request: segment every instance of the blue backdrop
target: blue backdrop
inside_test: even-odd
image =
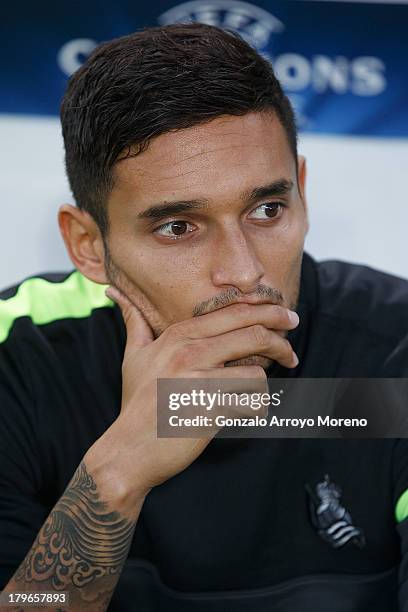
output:
[[[238,31],[272,61],[276,72],[296,108],[301,129],[308,132],[408,137],[408,88],[406,63],[408,59],[408,5],[304,1],[258,1],[254,4],[232,0],[214,0],[180,3],[164,0],[139,3],[135,0],[62,2],[9,2],[2,7],[1,36],[3,45],[0,93],[0,112],[48,115],[55,115],[68,77],[99,42],[123,35],[146,26],[180,21],[195,20],[231,28]]]

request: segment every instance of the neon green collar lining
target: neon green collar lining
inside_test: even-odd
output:
[[[8,337],[15,320],[22,317],[30,317],[34,324],[41,325],[66,318],[84,318],[90,315],[94,309],[114,306],[113,302],[105,294],[106,285],[100,285],[89,280],[78,271],[74,271],[62,282],[51,282],[44,279],[35,277],[22,282],[17,292],[13,297],[0,301],[0,343],[4,342]]]

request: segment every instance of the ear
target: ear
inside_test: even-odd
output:
[[[298,188],[301,199],[304,207],[306,222],[306,234],[309,229],[308,211],[308,207],[306,197],[306,181],[307,173],[306,160],[304,156],[298,155]]]
[[[109,282],[106,276],[105,269],[105,251],[104,244],[100,230],[97,224],[91,215],[87,212],[69,204],[65,204],[60,207],[58,215],[58,220],[60,231],[70,258],[75,266],[84,276],[93,281],[102,284],[108,284]]]

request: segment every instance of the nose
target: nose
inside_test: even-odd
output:
[[[264,269],[258,257],[254,246],[251,242],[250,237],[246,236],[239,225],[232,227],[224,228],[222,232],[217,236],[212,263],[212,281],[215,286],[220,287],[233,287],[238,289],[242,293],[251,293],[256,289],[264,275]]]

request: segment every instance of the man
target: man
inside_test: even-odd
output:
[[[262,389],[267,377],[403,377],[407,371],[408,283],[364,267],[332,262],[318,264],[302,251],[308,226],[305,196],[305,160],[297,157],[294,112],[267,62],[237,36],[206,25],[190,24],[150,29],[101,45],[71,79],[61,109],[67,172],[77,206],[64,205],[59,212],[60,228],[76,272],[32,278],[3,293],[0,308],[1,467],[0,478],[1,580],[6,593],[68,593],[70,610],[205,611],[396,611],[398,574],[401,607],[407,599],[405,557],[408,475],[408,447],[404,440],[212,439],[158,438],[156,430],[156,381],[160,378],[252,379]],[[342,517],[340,537],[320,522],[330,513]],[[62,598],[54,600],[56,609],[68,609]]]

